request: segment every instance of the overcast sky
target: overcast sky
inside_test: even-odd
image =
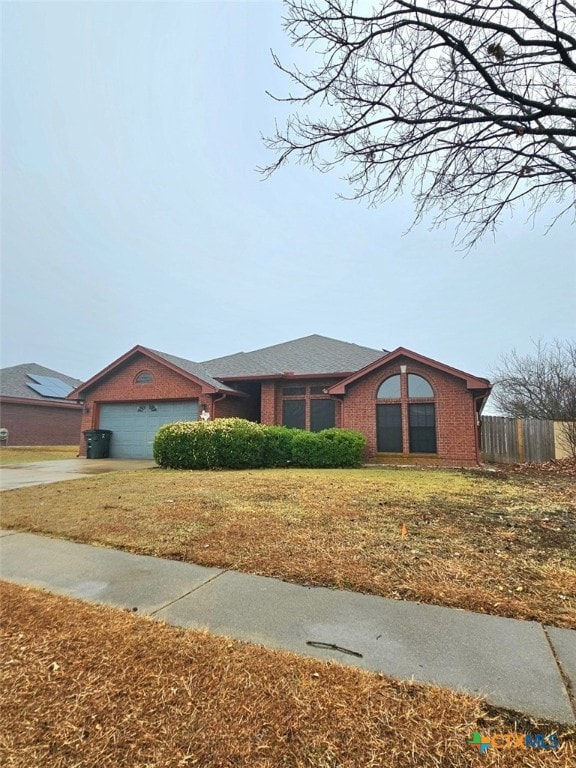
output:
[[[410,197],[374,209],[335,197],[348,191],[338,173],[323,175],[304,166],[289,166],[264,182],[255,169],[271,159],[261,140],[287,112],[264,93],[286,94],[289,85],[272,64],[271,48],[290,64],[296,58],[281,27],[282,4],[270,2],[2,2],[2,116],[3,138],[2,227],[2,367],[33,361],[85,380],[138,343],[197,361],[317,333],[376,348],[406,347],[477,375],[487,375],[499,356],[510,349],[529,351],[532,339],[573,336],[576,323],[576,232],[567,220],[546,234],[546,216],[533,227],[521,209],[502,226],[495,241],[487,238],[467,256],[453,247],[453,230],[430,231],[424,224],[406,234],[413,216]]]

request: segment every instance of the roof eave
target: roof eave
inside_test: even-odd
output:
[[[64,399],[44,400],[33,398],[16,397],[5,395],[0,395],[0,401],[4,404],[36,405],[54,407],[63,407],[69,409],[80,409],[81,405],[76,402],[68,402],[70,396]]]

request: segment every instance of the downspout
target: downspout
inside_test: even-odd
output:
[[[486,395],[477,395],[473,397],[474,422],[475,434],[475,447],[476,461],[477,465],[480,465],[480,413],[483,407],[477,408],[477,402],[488,399]]]
[[[345,428],[344,425],[344,396],[332,396],[333,398],[339,402],[340,418],[339,417],[340,428]]]
[[[227,398],[227,393],[223,393],[221,396],[212,400],[212,411],[213,409],[212,418],[213,420],[216,419],[216,403],[220,402]]]

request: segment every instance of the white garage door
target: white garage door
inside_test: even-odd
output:
[[[162,425],[176,421],[195,421],[198,417],[198,401],[173,402],[167,401],[114,404],[101,404],[100,409],[99,429],[112,430],[110,457],[116,458],[153,459],[152,451],[155,434]]]

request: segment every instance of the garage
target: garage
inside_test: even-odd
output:
[[[110,458],[153,459],[153,443],[156,432],[162,425],[176,421],[196,421],[198,417],[198,400],[189,401],[152,401],[136,403],[109,403],[100,405],[99,429],[112,430]]]

